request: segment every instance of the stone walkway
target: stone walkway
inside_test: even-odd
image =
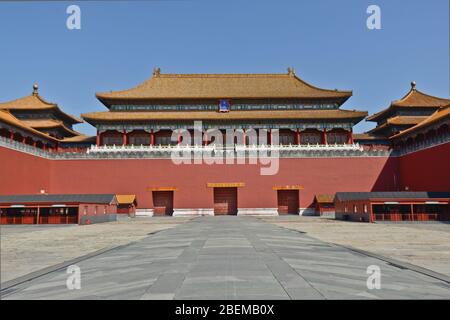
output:
[[[282,228],[256,218],[244,217],[199,217],[174,228],[161,231],[130,245],[92,257],[77,264],[81,269],[81,290],[70,290],[66,289],[67,270],[59,270],[7,290],[2,294],[2,299],[368,299],[450,299],[450,284],[413,271],[392,266],[385,262],[336,246],[330,245],[296,231]],[[366,270],[369,265],[378,265],[381,270],[381,289],[368,290],[366,286],[367,275]]]

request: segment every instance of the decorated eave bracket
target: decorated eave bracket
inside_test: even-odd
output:
[[[244,123],[240,124],[238,123],[232,124],[207,122],[203,121],[202,126],[203,129],[256,129],[290,129],[294,130],[298,129],[302,130],[311,129],[316,129],[321,130],[325,129],[329,130],[334,129],[340,129],[351,130],[354,124],[346,122],[338,123],[276,123],[258,124]],[[195,129],[193,121],[185,124],[180,123],[168,124],[152,124],[148,123],[144,124],[105,124],[97,125],[98,132],[101,133],[108,131],[117,131],[122,133],[123,131],[130,132],[134,130],[142,130],[149,133],[158,131],[159,130]]]

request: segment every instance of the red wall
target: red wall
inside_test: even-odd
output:
[[[50,174],[49,176],[51,162],[49,160],[24,153],[11,150],[6,148],[0,147],[0,195],[19,194],[35,194],[43,190],[50,193]]]
[[[0,183],[0,194],[14,194],[37,193],[43,188],[50,193],[101,193],[136,194],[139,208],[149,208],[153,207],[151,192],[147,190],[152,187],[175,187],[174,208],[213,208],[213,189],[206,186],[208,182],[222,183],[227,182],[244,182],[246,186],[238,189],[238,207],[243,208],[277,208],[276,191],[271,188],[276,185],[302,185],[305,189],[300,191],[300,207],[304,208],[311,205],[316,194],[325,193],[332,194],[339,191],[351,191],[394,190],[398,188],[399,179],[396,175],[398,168],[398,159],[382,157],[350,158],[280,158],[279,173],[272,176],[261,176],[259,165],[176,165],[169,159],[103,160],[46,160],[0,147],[0,158],[6,160],[6,166],[0,167],[0,176],[5,183]]]
[[[450,143],[440,145],[406,155],[400,158],[399,171],[401,178],[401,187],[404,191],[406,186],[411,191],[450,191]]]
[[[301,185],[305,188],[300,193],[300,207],[305,208],[311,204],[315,195],[319,193],[333,193],[339,191],[372,191],[376,184],[385,186],[383,190],[392,190],[394,186],[394,173],[397,168],[396,159],[378,158],[315,158],[305,158],[301,159],[280,159],[280,170],[276,176],[261,176],[259,165],[174,165],[171,160],[157,159],[135,160],[94,160],[72,161],[53,161],[51,175],[52,189],[60,193],[109,193],[136,194],[139,208],[149,208],[153,207],[151,192],[147,190],[152,187],[175,187],[174,208],[213,208],[213,189],[206,186],[210,182],[244,182],[246,186],[238,189],[238,207],[243,208],[277,208],[276,191],[271,188],[276,185]]]
[[[450,158],[450,143],[423,150],[398,158],[377,157],[323,158],[281,158],[278,174],[271,176],[261,176],[259,165],[176,165],[169,159],[103,160],[49,160],[5,148],[0,147],[0,194],[37,194],[43,189],[48,193],[101,193],[136,194],[139,208],[152,208],[152,194],[149,188],[156,187],[175,187],[174,208],[213,208],[213,189],[206,187],[207,183],[245,182],[245,186],[238,189],[238,208],[277,208],[276,191],[271,188],[276,185],[301,185],[305,188],[300,191],[300,208],[311,206],[315,194],[333,194],[340,191],[380,191],[403,190],[407,186],[409,190],[424,191],[450,191],[450,171],[448,163]]]

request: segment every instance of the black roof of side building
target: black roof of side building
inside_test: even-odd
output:
[[[116,196],[115,194],[37,194],[35,195],[14,195],[0,196],[0,204],[13,204],[36,203],[56,203],[60,204],[69,203],[80,203],[103,204],[108,204],[117,203]]]
[[[414,192],[403,191],[399,192],[337,192],[335,199],[342,201],[356,200],[379,199],[437,199],[450,198],[450,192]]]

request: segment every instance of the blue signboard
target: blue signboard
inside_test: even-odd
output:
[[[229,112],[230,110],[230,100],[228,99],[221,99],[219,102],[219,112]]]

